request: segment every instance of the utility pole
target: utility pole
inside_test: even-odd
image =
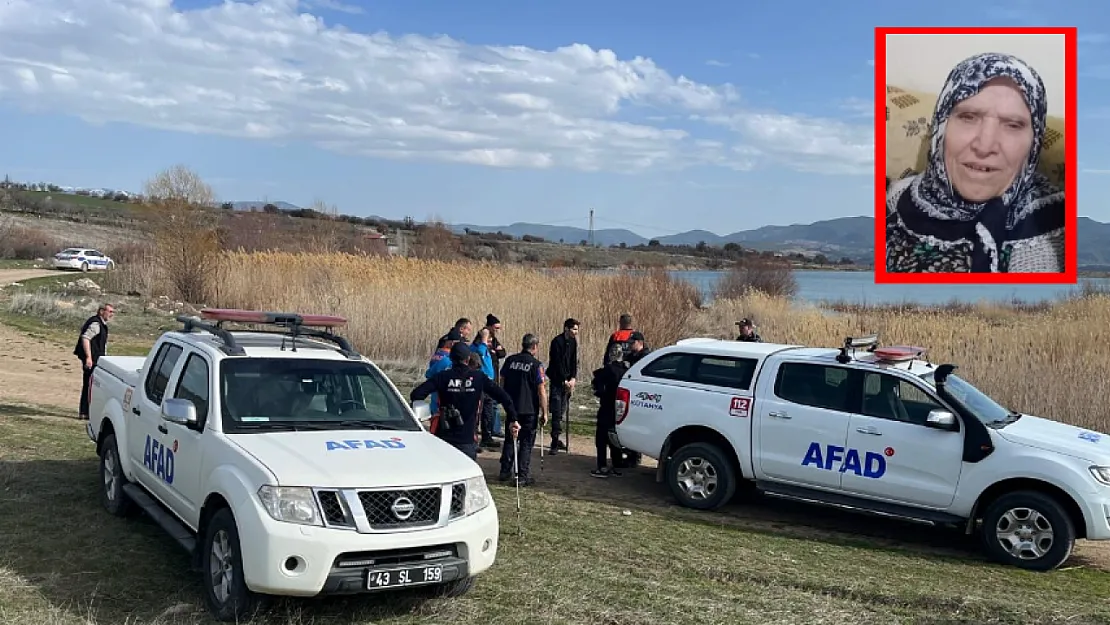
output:
[[[589,211],[589,219],[588,242],[588,246],[593,247],[594,245],[594,210],[591,208]]]

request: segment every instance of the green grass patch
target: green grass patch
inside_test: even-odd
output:
[[[782,623],[1110,623],[1110,575],[1077,567],[1041,575],[984,563],[974,558],[939,557],[912,548],[890,549],[819,535],[807,538],[714,523],[711,515],[648,508],[624,517],[621,505],[570,498],[537,488],[523,489],[519,536],[514,489],[495,483],[492,487],[502,520],[498,561],[467,596],[456,600],[422,599],[418,593],[279,601],[257,622],[284,625],[311,623],[404,625],[422,623],[566,623],[628,625],[671,623],[777,624]],[[0,622],[42,625],[129,623],[209,623],[201,602],[199,575],[188,571],[186,555],[158,527],[144,517],[117,520],[99,507],[96,457],[81,422],[30,415],[0,405],[0,593]]]

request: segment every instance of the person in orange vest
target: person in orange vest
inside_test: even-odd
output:
[[[631,336],[633,332],[632,323],[632,316],[626,313],[619,316],[619,329],[612,333],[606,346],[602,367],[608,366],[610,359],[610,354],[614,353],[612,349],[614,345],[620,345],[622,352],[622,357],[628,354],[631,346]]]

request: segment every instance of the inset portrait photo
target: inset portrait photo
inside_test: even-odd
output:
[[[1076,121],[1076,28],[876,28],[876,98],[885,104],[876,121],[876,239],[875,272],[876,283],[1076,283],[1075,125]]]

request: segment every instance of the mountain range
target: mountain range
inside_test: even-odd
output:
[[[825,255],[834,261],[846,257],[858,263],[869,264],[873,261],[874,239],[874,218],[870,216],[852,216],[784,226],[767,226],[721,235],[704,230],[692,230],[653,239],[664,245],[696,245],[702,242],[713,247],[734,243],[750,249]],[[1078,266],[1084,269],[1110,270],[1110,224],[1079,216],[1077,223]],[[499,232],[519,238],[528,235],[542,238],[547,241],[577,244],[588,239],[589,231],[582,228],[518,222],[509,225],[489,226],[470,224],[450,224],[451,230],[461,235],[467,230],[478,232]],[[653,240],[626,229],[598,229],[593,232],[594,243],[605,247],[623,244],[627,246],[646,245]],[[262,202],[235,202],[236,209],[257,203],[261,209]],[[298,208],[285,202],[272,202],[277,206],[288,209]]]

